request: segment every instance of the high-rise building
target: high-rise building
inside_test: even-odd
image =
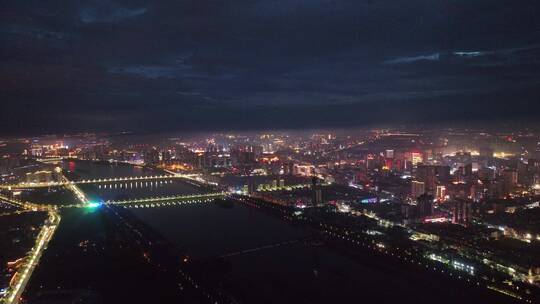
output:
[[[294,173],[294,162],[286,162],[284,163],[283,164],[283,174],[286,175],[293,175]]]
[[[425,184],[424,182],[414,180],[411,184],[411,194],[412,198],[417,198],[422,195],[426,193]]]
[[[37,144],[32,144],[30,150],[31,155],[37,157],[41,157],[43,154],[43,147],[40,145],[36,143]]]
[[[426,194],[422,194],[422,195],[418,197],[417,201],[418,213],[419,217],[424,217],[429,216],[433,214],[433,196]]]
[[[494,170],[486,167],[485,167],[478,170],[478,178],[483,181],[489,181],[494,179],[495,175]]]
[[[441,185],[445,185],[450,182],[450,166],[432,165],[425,165],[421,164],[416,167],[415,174],[415,180],[425,183],[425,192],[436,196],[437,186]]]
[[[517,163],[517,169],[518,177],[517,175],[518,184],[524,185],[529,183],[531,176],[529,173],[529,165],[526,163],[518,160]]]
[[[463,168],[463,170],[462,174],[467,177],[473,176],[472,175],[472,163],[470,163],[466,164]]]
[[[446,187],[440,185],[436,187],[436,194],[435,196],[437,200],[444,200],[444,199],[446,195]]]
[[[423,158],[421,153],[419,152],[412,152],[411,155],[411,161],[413,166],[417,165],[418,164],[423,162]]]
[[[230,154],[231,162],[232,166],[251,166],[261,157],[263,149],[261,146],[238,146],[231,149]]]
[[[504,183],[504,190],[503,190],[505,195],[508,194],[513,191],[516,187],[518,183],[518,172],[515,170],[508,169],[503,171],[502,175]]]
[[[146,152],[144,155],[144,160],[145,164],[149,165],[153,165],[159,163],[160,159],[160,156],[158,151],[154,146],[153,148],[147,151]]]
[[[314,206],[320,205],[323,202],[322,197],[322,190],[319,184],[319,181],[317,177],[313,176],[312,179],[312,184],[313,198],[313,202],[312,202]]]
[[[369,170],[375,169],[379,167],[379,160],[376,154],[369,154],[367,155],[366,156],[365,162],[366,166],[366,169]]]
[[[161,160],[165,162],[167,162],[172,160],[172,155],[171,150],[165,150],[161,152]]]
[[[247,194],[253,194],[256,190],[256,186],[254,181],[252,177],[248,177],[247,182],[246,180],[247,184],[245,185],[244,186],[244,192]]]
[[[540,160],[538,159],[529,159],[528,162],[528,169],[531,173],[535,174],[536,173],[540,173]]]
[[[472,163],[467,163],[469,164],[466,164],[459,166],[457,173],[457,177],[458,181],[463,182],[470,182],[473,176],[472,175]]]
[[[294,167],[295,169],[295,175],[312,176],[314,173],[314,166],[312,165],[298,165]]]
[[[426,165],[418,165],[416,169],[416,180],[419,181],[423,182],[425,186],[425,192],[428,192],[433,193],[435,189],[437,182],[435,167],[436,166]]]
[[[472,202],[468,200],[457,200],[453,202],[453,218],[452,222],[455,224],[465,225],[465,226],[469,225],[471,221],[472,209]]]
[[[450,172],[450,168],[449,166],[441,165],[437,165],[439,166],[435,166],[435,174],[437,178],[438,183],[446,183],[450,182],[451,178]]]

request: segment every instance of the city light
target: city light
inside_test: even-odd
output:
[[[96,208],[101,206],[103,204],[100,202],[89,202],[87,205],[88,208]]]
[[[540,0],[512,1],[262,1],[173,1],[83,0],[70,2],[9,0],[1,7],[0,50],[0,304],[101,302],[106,303],[356,303],[540,303]]]
[[[247,151],[243,158],[235,158],[235,142],[224,148],[215,146],[222,140],[208,140],[211,146],[181,161],[177,166],[173,148],[154,146],[142,165],[134,165],[134,160],[122,161],[114,158],[122,149],[115,146],[114,154],[104,155],[102,162],[92,154],[91,166],[122,166],[128,170],[151,170],[149,174],[106,177],[85,176],[81,178],[74,175],[78,165],[74,160],[67,160],[67,170],[35,170],[27,177],[33,181],[12,179],[1,185],[0,198],[4,204],[30,212],[42,211],[57,212],[67,209],[82,209],[85,216],[129,209],[140,213],[153,208],[159,213],[181,207],[216,203],[229,212],[237,204],[276,215],[279,219],[319,231],[331,239],[297,240],[266,244],[227,253],[224,257],[237,256],[293,244],[320,246],[333,238],[351,246],[359,246],[382,255],[397,258],[404,263],[411,263],[456,280],[466,280],[479,286],[493,285],[501,295],[514,294],[525,299],[525,289],[535,287],[540,281],[538,269],[508,258],[505,254],[494,250],[498,246],[505,248],[508,239],[524,241],[511,245],[523,250],[519,254],[526,256],[525,246],[535,246],[540,237],[534,229],[524,229],[511,220],[496,218],[538,211],[539,199],[531,189],[538,188],[538,180],[531,172],[523,182],[519,176],[528,172],[510,168],[508,162],[491,157],[491,162],[481,163],[486,153],[470,154],[464,151],[436,156],[428,149],[414,148],[416,165],[412,164],[411,149],[392,146],[393,153],[371,151],[338,161],[320,156],[319,162],[313,157],[320,154],[312,143],[301,148],[292,147],[298,143],[289,136],[280,140],[280,144],[291,148],[282,153],[261,153],[259,160],[252,151],[261,151],[256,147],[242,147],[238,151]],[[56,192],[60,189],[68,193],[71,201],[40,203],[41,198],[26,202],[29,192]],[[25,290],[19,280],[29,278],[30,274],[19,270],[12,277],[18,290]],[[155,263],[155,255],[144,247],[145,262]],[[128,227],[142,238],[144,229],[130,223]],[[186,193],[169,191],[179,185],[193,189]],[[85,240],[80,247],[87,252],[91,241]],[[151,237],[139,241],[143,244],[156,244]],[[419,145],[422,135],[416,133],[414,144]],[[124,222],[129,216],[123,214],[115,220]],[[86,195],[84,189],[92,189],[92,199]],[[132,190],[141,195],[125,195]],[[102,201],[97,197],[107,197],[112,199]],[[534,257],[528,256],[528,261],[537,261]],[[20,267],[10,262],[7,267]],[[323,152],[334,158],[333,152]],[[486,259],[485,252],[490,252],[490,258]],[[534,164],[534,160],[528,159],[527,163]],[[13,298],[9,288],[6,293]],[[254,138],[249,144],[256,145]],[[298,160],[303,155],[306,159]]]

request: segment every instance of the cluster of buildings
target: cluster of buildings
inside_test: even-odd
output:
[[[540,281],[540,261],[533,258],[525,264],[504,255],[496,247],[509,239],[536,246],[540,240],[540,231],[532,219],[540,209],[540,134],[505,134],[453,130],[408,132],[385,130],[364,130],[359,132],[247,134],[242,135],[216,134],[183,139],[175,138],[125,139],[121,136],[102,136],[86,134],[71,137],[18,140],[19,152],[1,153],[0,168],[5,183],[13,183],[13,178],[29,183],[43,183],[60,180],[61,174],[53,165],[45,164],[50,159],[68,158],[113,163],[123,163],[165,169],[169,172],[189,173],[232,193],[247,195],[276,204],[295,207],[301,212],[323,209],[333,214],[342,213],[353,221],[357,217],[367,215],[385,225],[398,225],[415,232],[422,247],[436,261],[446,261],[454,267],[473,274],[479,262],[485,267],[505,267],[504,271],[521,280],[532,280],[533,285]],[[480,259],[485,250],[487,263]],[[475,258],[464,263],[464,257]]]

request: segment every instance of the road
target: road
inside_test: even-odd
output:
[[[8,304],[13,304],[18,303],[23,292],[34,270],[37,266],[41,257],[49,242],[52,238],[57,228],[60,221],[60,215],[54,211],[49,211],[49,219],[43,226],[36,240],[36,244],[29,253],[27,257],[24,265],[15,275],[15,279],[12,283],[5,298],[3,303]]]

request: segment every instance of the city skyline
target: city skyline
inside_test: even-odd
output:
[[[533,128],[500,130],[460,128],[427,129],[402,127],[393,129],[324,130],[198,133],[185,136],[143,135],[128,133],[86,133],[7,138],[0,140],[0,260],[0,298],[6,303],[39,303],[53,299],[85,300],[91,303],[150,302],[158,292],[161,302],[220,303],[254,303],[265,297],[270,303],[346,303],[358,297],[358,288],[363,287],[362,298],[383,303],[433,301],[444,303],[491,301],[498,303],[537,303],[540,296],[540,221],[540,130]]]
[[[0,7],[0,304],[143,303],[233,304],[422,303],[454,304],[459,303],[540,304],[540,0],[157,0],[4,0]]]

